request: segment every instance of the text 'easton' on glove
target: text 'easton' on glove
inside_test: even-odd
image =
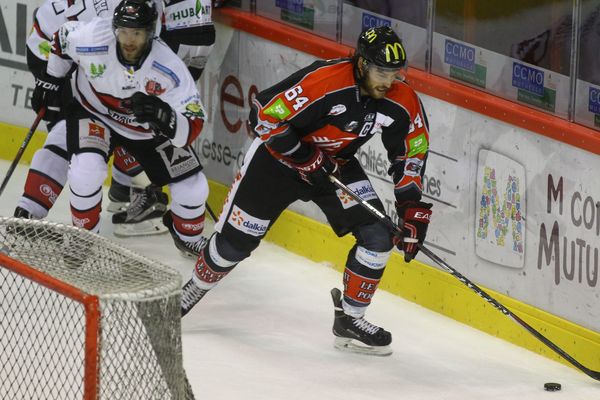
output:
[[[404,258],[406,262],[410,262],[417,254],[419,250],[418,245],[424,242],[426,235],[432,212],[431,210],[432,204],[419,201],[406,201],[402,202],[396,202],[396,207],[398,215],[399,225],[402,230],[403,238],[394,237],[394,243],[398,249],[404,251]]]
[[[311,185],[325,187],[332,184],[329,178],[329,175],[339,175],[339,166],[336,160],[325,153],[318,147],[312,147],[312,153],[309,159],[302,163],[291,163],[294,169],[296,169],[302,179]]]
[[[43,118],[46,121],[54,121],[58,119],[61,111],[61,94],[65,79],[54,77],[45,73],[41,77],[36,78],[34,90],[31,99],[31,105],[33,110],[38,114],[42,108],[47,108]]]
[[[171,106],[156,96],[151,96],[141,92],[135,92],[131,98],[131,104],[132,110],[137,122],[150,124],[155,133],[165,136],[170,139],[175,138],[176,128],[176,114]]]

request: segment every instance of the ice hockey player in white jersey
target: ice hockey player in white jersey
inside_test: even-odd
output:
[[[115,235],[123,236],[144,235],[161,233],[167,230],[159,219],[166,212],[167,200],[160,187],[148,184],[148,180],[135,158],[121,147],[117,147],[114,152],[114,160],[110,190],[108,211],[117,213],[113,217]],[[195,79],[199,77],[216,38],[212,21],[210,0],[169,0],[164,7],[163,1],[155,1],[159,17],[156,29],[168,44],[185,62]],[[62,119],[62,115],[49,112],[49,134],[43,147],[35,153],[24,187],[24,191],[16,207],[14,216],[28,218],[45,218],[65,185],[67,178],[68,162],[66,148],[66,132],[64,122],[56,123]],[[120,0],[93,1],[89,0],[46,0],[36,12],[33,29],[27,41],[27,60],[29,69],[37,79],[45,71],[53,34],[67,21],[89,21],[97,17],[111,17]],[[63,102],[69,102],[70,90],[64,90]],[[129,206],[130,196],[136,201]]]
[[[53,47],[48,60],[47,70],[36,87],[32,100],[36,100],[38,108],[52,108],[70,70],[75,65],[71,80],[75,101],[66,114],[67,147],[70,158],[68,177],[70,184],[72,217],[74,225],[93,231],[99,230],[102,195],[101,186],[107,175],[107,160],[116,145],[121,145],[137,159],[152,182],[160,186],[168,184],[172,195],[171,213],[172,227],[182,244],[191,252],[196,252],[201,244],[208,185],[197,156],[189,144],[199,135],[203,125],[204,112],[195,83],[186,66],[163,41],[155,37],[158,12],[151,0],[123,0],[116,7],[113,18],[97,18],[88,23],[70,22],[63,25],[54,36]]]

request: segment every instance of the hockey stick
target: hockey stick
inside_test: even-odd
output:
[[[213,221],[216,223],[218,221],[218,217],[217,219],[216,215],[210,207],[207,201],[205,204],[205,207]]]
[[[419,249],[428,257],[443,269],[448,272],[498,310],[520,325],[540,341],[579,370],[594,379],[600,381],[600,371],[595,371],[585,367],[562,349],[516,315],[495,299],[468,279],[426,247],[420,243]],[[394,223],[389,217],[367,202],[349,188],[335,177],[330,175],[330,179],[333,184],[356,201],[382,223],[388,227],[393,234],[401,239],[402,232],[399,226]]]
[[[6,175],[0,186],[0,196],[1,196],[7,184],[15,169],[23,154],[45,113],[47,109],[42,108],[38,113],[33,123],[20,147],[6,174]]]

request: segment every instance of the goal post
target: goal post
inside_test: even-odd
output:
[[[178,272],[87,231],[55,223],[7,218],[0,218],[0,345],[0,392],[11,398],[62,400],[78,399],[93,400],[169,399],[190,400],[194,398],[182,365],[180,310],[181,278]]]

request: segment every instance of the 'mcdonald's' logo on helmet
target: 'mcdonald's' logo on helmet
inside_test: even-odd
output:
[[[403,46],[399,41],[394,43],[390,43],[386,44],[385,50],[386,58],[386,62],[391,63],[402,62],[406,59],[406,55]]]

